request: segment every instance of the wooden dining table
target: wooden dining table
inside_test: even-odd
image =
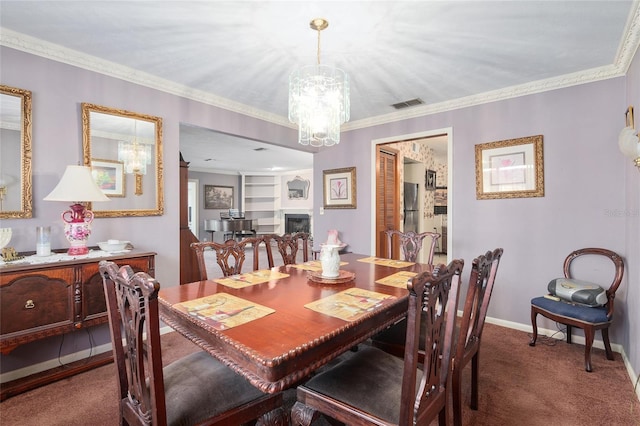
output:
[[[341,255],[340,277],[326,280],[318,269],[319,261],[276,267],[269,270],[245,273],[239,276],[206,280],[161,289],[159,294],[161,320],[246,378],[255,386],[264,392],[275,393],[296,385],[316,370],[375,334],[406,316],[408,300],[407,279],[412,275],[433,269],[430,265],[374,258],[370,256],[349,253]],[[237,324],[242,316],[246,322]]]

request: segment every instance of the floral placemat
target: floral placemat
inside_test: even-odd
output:
[[[407,288],[407,281],[418,274],[416,272],[404,271],[398,272],[383,278],[376,281],[375,282],[380,284],[387,285],[400,288]]]
[[[366,258],[358,259],[358,261],[368,263],[373,263],[377,265],[386,266],[397,268],[403,268],[414,265],[414,262],[410,262],[391,259],[375,257],[368,257]]]
[[[275,310],[226,293],[219,293],[217,294],[176,304],[173,307],[182,311],[203,321],[212,326],[217,330],[226,330],[249,322],[258,319],[275,312]]]
[[[317,260],[313,260],[315,261],[310,261],[299,264],[288,265],[290,266],[299,269],[316,272],[322,270],[321,261]],[[341,261],[340,266],[346,265],[349,263]]]
[[[279,272],[279,271],[268,269],[263,270],[259,270],[236,275],[232,275],[227,277],[214,279],[214,282],[233,288],[238,289],[279,279],[288,277],[289,274]]]
[[[306,304],[305,307],[320,313],[348,321],[353,321],[373,310],[397,298],[394,296],[357,288],[351,288],[346,290],[310,303]]]

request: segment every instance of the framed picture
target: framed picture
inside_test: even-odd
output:
[[[356,167],[327,170],[323,170],[323,183],[324,205],[324,209],[356,208]]]
[[[234,188],[229,186],[204,185],[204,209],[231,209],[233,206],[233,194]]]
[[[126,197],[124,171],[123,162],[100,159],[91,159],[91,167],[93,179],[107,197]]]
[[[475,145],[476,175],[476,199],[484,199],[539,197],[544,197],[543,152],[543,135],[527,137]]]
[[[432,170],[426,170],[425,183],[425,189],[428,190],[435,190],[436,188],[436,172]]]

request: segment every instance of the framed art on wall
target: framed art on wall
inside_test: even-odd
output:
[[[436,172],[432,170],[426,170],[425,181],[425,189],[428,190],[435,190],[436,188]]]
[[[204,185],[204,209],[231,209],[233,206],[233,192],[234,188],[229,186]]]
[[[124,168],[122,162],[102,159],[91,159],[91,169],[93,178],[96,183],[101,189],[103,193],[109,197],[125,197],[126,193],[125,188]]]
[[[332,169],[323,171],[323,182],[324,208],[329,209],[352,208],[356,208],[356,167],[348,167],[350,168]]]
[[[527,137],[475,145],[476,177],[476,199],[487,199],[533,197],[544,197],[543,150],[543,135]]]

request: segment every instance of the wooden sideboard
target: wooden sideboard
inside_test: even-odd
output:
[[[18,346],[49,337],[67,333],[108,322],[102,279],[99,273],[98,266],[100,260],[109,260],[121,265],[128,264],[136,271],[143,271],[155,275],[155,253],[131,251],[126,253],[34,264],[20,263],[0,265],[0,352],[6,355]],[[111,351],[80,361],[10,382],[2,384],[0,400],[36,387],[107,363],[112,360]]]

